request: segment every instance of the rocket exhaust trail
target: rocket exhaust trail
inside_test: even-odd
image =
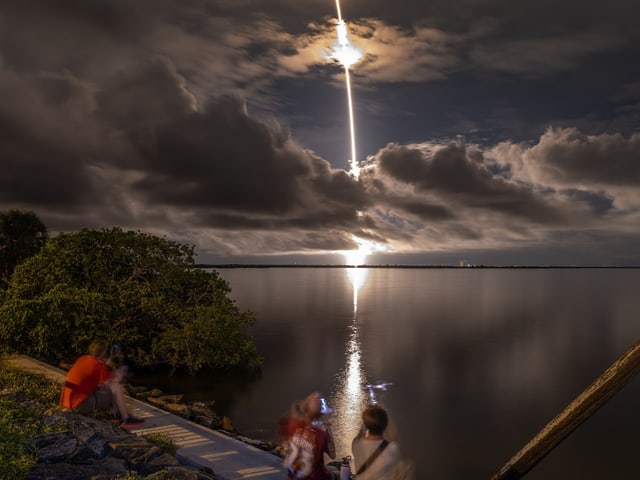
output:
[[[356,152],[355,131],[355,127],[351,86],[349,68],[345,66],[345,77],[348,102],[348,109],[350,130],[351,146],[351,151],[350,172],[357,180],[359,177],[360,169],[358,163]]]
[[[347,93],[347,97],[351,146],[350,172],[356,179],[359,177],[360,169],[358,163],[356,151],[355,128],[353,105],[349,67],[358,61],[361,56],[360,50],[351,45],[348,39],[348,34],[346,25],[342,18],[340,5],[340,1],[336,0],[336,7],[338,16],[337,27],[337,41],[335,45],[332,57],[336,59],[343,65],[345,72],[345,81]]]

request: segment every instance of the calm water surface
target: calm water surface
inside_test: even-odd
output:
[[[276,420],[292,402],[315,390],[325,394],[336,411],[332,419],[340,456],[349,454],[349,443],[359,425],[359,412],[365,402],[364,384],[381,380],[394,382],[382,398],[398,431],[403,452],[416,463],[418,479],[486,479],[499,468],[540,429],[640,337],[640,269],[316,269],[272,268],[264,269],[220,269],[218,273],[230,283],[239,308],[253,311],[259,321],[251,331],[265,360],[260,380],[206,378],[172,379],[164,389],[185,391],[191,399],[216,399],[219,409],[231,417],[239,431],[263,439],[273,439]],[[636,379],[527,475],[527,479],[627,479],[638,477],[637,453],[640,446],[640,379]]]

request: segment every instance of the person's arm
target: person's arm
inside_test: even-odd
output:
[[[325,431],[327,435],[327,447],[326,452],[331,459],[335,459],[336,455],[335,443],[334,440],[333,435],[330,424],[326,424],[326,427]]]
[[[98,362],[94,368],[94,377],[97,384],[96,386],[105,383],[114,381],[114,375],[110,368],[102,361],[98,361]]]

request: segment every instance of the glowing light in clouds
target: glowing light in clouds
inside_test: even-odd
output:
[[[337,24],[337,40],[334,45],[334,49],[332,53],[332,57],[340,62],[347,69],[357,62],[362,56],[361,50],[353,46],[349,41],[346,23],[342,19],[338,19]]]
[[[342,18],[340,4],[339,0],[336,0],[336,6],[338,15],[337,26],[337,38],[332,52],[331,57],[339,62],[343,65],[345,72],[345,79],[347,94],[349,119],[351,146],[350,173],[357,179],[360,173],[356,152],[355,129],[352,94],[349,68],[359,60],[362,56],[362,52],[351,44],[348,38],[348,33],[346,24]]]
[[[352,239],[358,244],[358,248],[353,250],[347,250],[340,252],[344,257],[346,265],[357,266],[365,265],[367,256],[375,252],[388,250],[386,246],[372,241],[363,239],[352,234]]]

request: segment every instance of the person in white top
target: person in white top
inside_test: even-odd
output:
[[[352,453],[354,465],[354,472],[358,480],[387,480],[393,478],[393,472],[400,459],[400,452],[397,442],[385,440],[384,435],[389,423],[387,412],[379,406],[375,405],[367,407],[363,412],[362,417],[364,427],[360,434],[353,439],[352,446]]]

